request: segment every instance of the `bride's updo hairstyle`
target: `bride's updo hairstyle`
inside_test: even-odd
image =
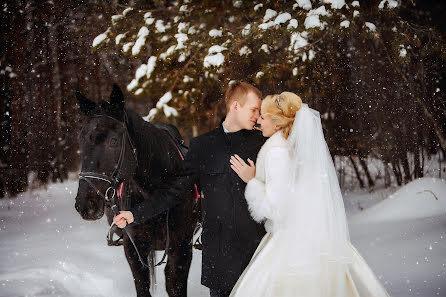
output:
[[[274,124],[281,128],[284,138],[287,139],[290,133],[294,120],[296,112],[300,109],[302,105],[302,101],[300,97],[293,93],[289,92],[283,92],[277,96],[277,94],[271,95],[266,96],[261,105],[262,115],[265,117],[269,117]]]

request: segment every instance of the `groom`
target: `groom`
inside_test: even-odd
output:
[[[227,113],[223,122],[215,129],[191,140],[190,147],[187,158],[193,170],[194,183],[198,185],[204,195],[204,207],[205,215],[203,225],[202,241],[203,245],[202,260],[202,284],[210,289],[210,297],[228,297],[239,277],[248,264],[256,248],[265,233],[263,225],[257,223],[251,218],[244,195],[246,185],[230,167],[230,156],[236,154],[245,160],[249,159],[256,160],[257,154],[265,140],[260,131],[252,130],[259,116],[261,101],[261,93],[257,88],[245,82],[230,85],[225,94],[225,100]]]
[[[174,205],[180,193],[189,190],[195,183],[204,195],[204,216],[202,239],[203,246],[202,255],[202,284],[210,289],[210,297],[227,297],[243,271],[247,266],[254,252],[265,233],[263,225],[257,223],[251,218],[244,195],[246,185],[230,167],[230,159],[232,155],[237,154],[245,160],[249,159],[256,160],[257,154],[265,140],[260,131],[254,130],[254,126],[260,114],[261,94],[257,88],[245,82],[237,82],[229,86],[224,96],[227,112],[226,117],[217,128],[205,134],[192,139],[188,153],[185,160],[185,172],[160,194],[163,199],[164,207],[170,207]],[[140,223],[156,215],[161,211],[159,202],[156,206],[149,200],[131,210],[130,216],[127,211],[114,218],[118,225],[125,226],[125,222],[130,223],[134,221]]]

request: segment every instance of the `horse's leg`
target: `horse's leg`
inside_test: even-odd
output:
[[[126,257],[132,272],[137,293],[137,297],[151,297],[150,290],[150,284],[149,269],[143,265],[140,261],[136,251],[133,245],[129,239],[127,235],[125,235],[123,244]],[[143,259],[147,259],[149,248],[146,244],[138,244],[138,249],[140,252]]]
[[[168,260],[166,264],[165,270],[166,288],[169,297],[187,297],[187,281],[192,258],[192,248],[189,237],[185,239],[177,245],[174,245],[173,248],[169,249]]]

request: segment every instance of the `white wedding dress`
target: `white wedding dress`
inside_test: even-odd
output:
[[[323,136],[319,113],[304,105],[298,112],[288,140],[283,137],[280,130],[269,138],[259,152],[256,164],[256,177],[249,182],[246,188],[245,195],[252,217],[259,222],[264,222],[267,233],[259,245],[250,262],[231,292],[231,297],[289,297],[293,296],[306,297],[388,297],[389,295],[356,249],[350,243],[343,202],[334,167]]]

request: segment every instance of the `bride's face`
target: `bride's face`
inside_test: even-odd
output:
[[[261,114],[257,121],[257,123],[261,126],[261,130],[264,137],[269,137],[271,136],[280,129],[272,122],[271,117],[267,114],[263,114],[261,111]]]

